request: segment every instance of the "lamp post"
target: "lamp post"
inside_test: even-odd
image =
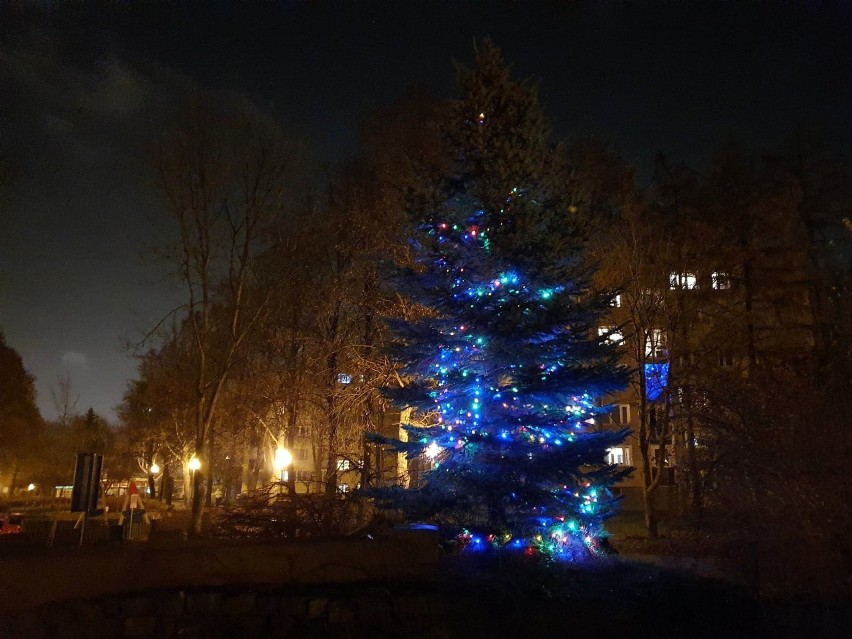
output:
[[[157,476],[160,472],[160,468],[158,464],[154,460],[149,468],[150,484],[151,498],[156,499],[158,495],[162,502],[162,485],[159,493],[157,493],[156,486]]]
[[[280,447],[275,451],[274,467],[279,476],[280,486],[279,492],[283,492],[283,485],[288,479],[288,471],[287,469],[292,462],[292,455],[286,448]]]
[[[188,467],[191,472],[191,500],[194,500],[195,492],[195,480],[196,472],[201,468],[201,461],[194,454],[188,463]]]

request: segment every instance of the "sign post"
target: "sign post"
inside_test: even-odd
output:
[[[145,505],[135,481],[130,481],[128,487],[128,491],[121,509],[121,513],[119,521],[122,525],[125,521],[129,522],[126,529],[127,533],[126,537],[129,541],[133,539],[133,529],[134,523],[140,524],[148,521]]]
[[[88,517],[100,514],[97,508],[100,495],[100,486],[103,463],[103,455],[92,453],[78,453],[75,466],[74,482],[72,491],[71,512],[80,512],[81,514],[75,527],[80,526],[80,539],[79,544],[83,545],[85,530]]]

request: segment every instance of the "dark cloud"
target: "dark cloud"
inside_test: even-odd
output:
[[[134,338],[174,305],[167,290],[153,286],[157,271],[139,257],[145,247],[160,244],[169,233],[169,220],[152,185],[146,158],[146,145],[173,113],[175,105],[191,86],[190,79],[157,65],[138,66],[104,50],[83,55],[62,35],[40,27],[3,43],[0,65],[6,104],[0,112],[0,150],[14,174],[2,194],[4,228],[0,236],[0,324],[10,337],[10,343],[21,352],[29,371],[36,376],[40,407],[46,415],[53,415],[50,388],[59,369],[67,369],[83,403],[110,417],[128,379],[135,375],[135,363],[122,348],[124,337]]]
[[[89,367],[89,357],[84,353],[77,351],[65,351],[62,355],[60,359],[63,367],[67,369],[85,369]]]

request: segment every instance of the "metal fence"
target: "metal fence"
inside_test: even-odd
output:
[[[88,519],[83,526],[83,521],[47,516],[30,516],[23,519],[20,533],[0,535],[0,553],[17,553],[28,548],[65,547],[127,541],[148,541],[151,525],[139,514],[135,512],[132,519],[126,518],[120,526],[116,519],[100,517]]]

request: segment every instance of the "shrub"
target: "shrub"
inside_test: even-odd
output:
[[[357,496],[340,494],[333,496],[322,494],[280,494],[280,484],[274,484],[239,496],[235,503],[221,508],[215,518],[211,531],[214,536],[224,538],[311,538],[350,535],[363,530],[372,519],[372,507],[366,500]]]

